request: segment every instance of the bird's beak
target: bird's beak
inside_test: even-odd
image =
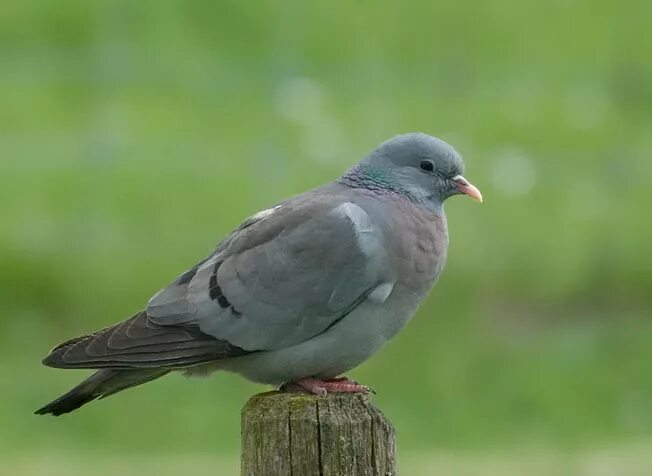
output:
[[[478,202],[482,203],[483,199],[482,195],[479,189],[472,184],[466,179],[462,175],[458,175],[453,178],[455,185],[460,192],[467,195]]]

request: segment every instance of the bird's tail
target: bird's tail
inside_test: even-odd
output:
[[[156,379],[168,373],[167,369],[136,369],[132,370],[112,369],[105,369],[98,371],[65,394],[35,412],[40,415],[50,414],[57,416],[73,411],[87,403],[96,399],[102,399],[121,391]]]

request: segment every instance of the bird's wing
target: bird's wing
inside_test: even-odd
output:
[[[248,351],[279,349],[302,342],[322,332],[351,311],[382,283],[388,262],[381,231],[361,207],[345,200],[325,197],[309,196],[292,200],[253,216],[221,243],[214,253],[151,298],[146,310],[149,319],[159,326],[196,326],[204,333]]]
[[[227,342],[216,339],[190,326],[161,326],[154,323],[148,318],[145,312],[140,312],[128,320],[94,333],[69,340],[55,347],[43,361],[45,365],[58,368],[108,368],[113,369],[182,368],[228,357],[242,356],[247,352]]]

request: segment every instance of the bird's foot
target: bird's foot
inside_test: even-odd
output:
[[[330,393],[375,393],[370,387],[362,385],[355,381],[351,380],[346,377],[340,377],[338,378],[324,379],[310,378],[306,378],[295,381],[293,384],[315,395],[324,396]]]

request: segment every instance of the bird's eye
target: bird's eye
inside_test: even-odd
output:
[[[431,161],[427,160],[423,160],[420,165],[421,169],[426,170],[424,171],[432,172],[434,169],[434,165]]]

